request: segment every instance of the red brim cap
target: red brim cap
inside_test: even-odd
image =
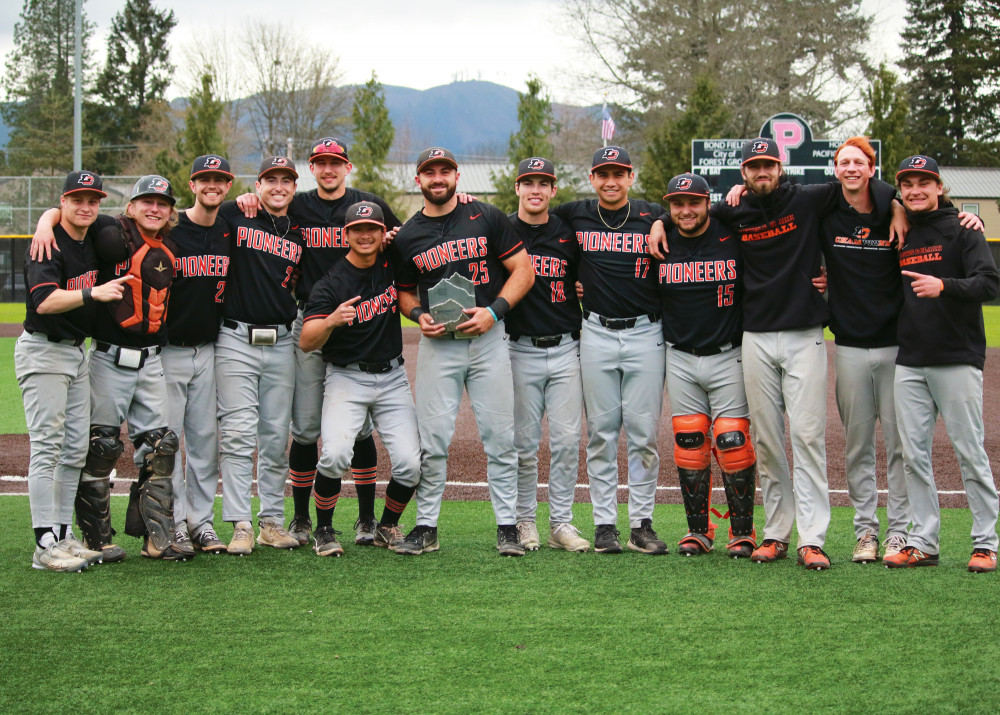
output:
[[[86,187],[81,187],[65,191],[61,196],[67,196],[73,194],[79,193],[88,192],[96,194],[101,198],[106,198],[107,194],[102,190]]]
[[[224,176],[231,182],[236,176],[228,171],[224,171],[220,169],[203,169],[191,174],[189,178],[192,180],[198,176],[206,174],[216,174]]]
[[[369,218],[364,219],[359,219],[345,224],[343,229],[353,226],[357,225],[366,224],[377,225],[384,231],[386,230],[386,226],[382,222]]]

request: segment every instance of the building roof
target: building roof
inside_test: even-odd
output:
[[[1000,198],[1000,167],[981,168],[977,167],[939,167],[944,185],[948,187],[952,196],[960,198],[976,198],[993,199]]]

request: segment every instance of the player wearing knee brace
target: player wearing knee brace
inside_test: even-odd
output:
[[[739,245],[726,225],[709,218],[709,186],[702,177],[683,173],[670,179],[666,195],[673,226],[668,236],[670,251],[655,267],[663,308],[663,334],[667,343],[666,379],[673,412],[674,452],[690,532],[679,542],[681,555],[707,554],[713,547],[716,526],[711,522],[711,455],[713,450],[722,472],[729,506],[730,538],[727,547],[730,557],[749,557],[756,546],[753,519],[755,460],[748,432],[749,424],[741,361],[742,297]]]

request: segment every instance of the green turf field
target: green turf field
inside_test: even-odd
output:
[[[0,599],[5,610],[0,636],[5,675],[0,681],[0,710],[13,713],[86,712],[455,712],[987,712],[998,706],[1000,648],[993,629],[1000,576],[967,574],[969,511],[944,510],[941,567],[902,572],[848,562],[853,540],[850,509],[835,509],[828,547],[834,566],[829,572],[807,572],[790,560],[768,565],[732,561],[719,552],[702,557],[572,554],[545,549],[517,560],[496,556],[491,508],[486,502],[449,502],[444,505],[440,552],[412,558],[347,543],[343,559],[319,559],[309,550],[278,552],[262,547],[250,557],[202,556],[183,564],[152,562],[138,557],[138,540],[121,536],[130,559],[69,576],[30,569],[31,542],[27,497],[0,497]],[[681,507],[657,506],[655,523],[672,544],[682,534]],[[336,525],[354,522],[355,501],[342,500]],[[126,501],[115,498],[115,523],[120,525]],[[579,508],[578,524],[589,522],[589,506]]]

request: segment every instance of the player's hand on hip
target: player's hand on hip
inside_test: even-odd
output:
[[[489,331],[496,323],[490,311],[484,307],[476,307],[463,310],[464,313],[470,316],[470,319],[456,326],[456,330],[468,335],[473,335],[477,336],[482,335]]]
[[[425,337],[432,338],[441,338],[445,333],[447,328],[442,324],[437,324],[429,312],[425,312],[419,316],[418,323],[422,333]]]
[[[650,255],[658,259],[664,259],[669,250],[667,245],[665,228],[662,220],[657,219],[651,226],[648,241],[647,249]]]
[[[984,231],[984,224],[980,217],[976,214],[962,211],[957,215],[963,228],[979,231]]]
[[[92,289],[91,297],[95,300],[101,302],[113,302],[121,299],[123,294],[123,284],[129,281],[133,280],[134,276],[130,274],[111,280],[103,284],[96,286]]]
[[[352,324],[357,316],[357,312],[354,306],[361,298],[360,294],[348,300],[339,305],[335,311],[331,314],[329,319],[331,327],[336,328]]]
[[[255,218],[260,206],[259,196],[251,193],[244,193],[237,197],[236,202],[238,207],[243,213],[246,218]]]
[[[939,277],[903,270],[902,275],[913,279],[910,285],[915,295],[920,298],[935,298],[940,296],[944,288],[943,282]]]

